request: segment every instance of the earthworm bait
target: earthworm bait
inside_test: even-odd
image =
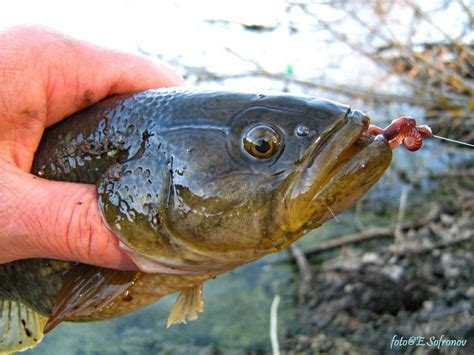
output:
[[[384,129],[374,125],[370,125],[367,132],[368,135],[377,135],[381,134],[388,140],[391,150],[402,144],[410,151],[415,151],[421,148],[423,142],[423,138],[428,137],[432,137],[433,135],[430,127],[426,125],[416,125],[415,119],[411,117],[405,116],[396,119]]]

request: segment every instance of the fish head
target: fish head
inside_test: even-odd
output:
[[[159,197],[155,210],[160,222],[150,229],[150,218],[135,219],[134,224],[113,228],[117,210],[106,219],[121,240],[123,246],[141,269],[148,272],[191,273],[221,272],[284,248],[310,230],[317,227],[361,198],[383,173],[391,162],[391,150],[382,136],[376,138],[365,135],[370,121],[366,115],[347,106],[332,101],[284,94],[270,95],[219,92],[185,94],[169,109],[174,118],[155,131],[159,152],[141,157],[141,167],[159,166],[157,156],[163,157],[160,172]]]

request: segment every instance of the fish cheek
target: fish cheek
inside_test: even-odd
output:
[[[167,223],[175,238],[179,238],[179,242],[195,250],[199,250],[204,253],[208,251],[221,252],[244,250],[257,247],[263,242],[262,238],[266,237],[271,207],[271,194],[256,177],[246,175],[241,179],[237,176],[229,176],[206,184],[206,197],[199,196],[193,193],[192,189],[177,185],[170,200],[170,207],[173,212],[167,215]]]
[[[99,208],[107,225],[118,237],[120,241],[137,253],[148,254],[158,251],[165,253],[171,248],[168,239],[162,231],[162,210],[166,201],[169,175],[165,158],[145,156],[135,160],[111,166],[100,180],[97,187]]]

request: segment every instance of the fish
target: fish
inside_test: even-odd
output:
[[[146,306],[169,294],[180,292],[168,318],[167,326],[195,319],[204,308],[202,286],[206,281],[265,255],[283,250],[306,233],[318,227],[355,203],[376,183],[391,163],[392,153],[387,138],[367,134],[370,122],[367,115],[346,105],[329,100],[283,93],[270,94],[166,88],[110,97],[67,118],[46,130],[35,155],[31,173],[45,179],[92,184],[96,184],[97,200],[104,222],[120,241],[120,246],[135,263],[140,271],[121,271],[66,261],[42,259],[26,259],[0,265],[0,352],[19,351],[36,346],[45,334],[64,321],[91,321],[112,318]]]

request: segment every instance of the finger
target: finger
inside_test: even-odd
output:
[[[95,187],[90,185],[48,181],[28,174],[8,163],[3,162],[0,166],[0,222],[3,228],[0,233],[0,249],[8,245],[8,250],[0,250],[0,263],[27,258],[48,258],[73,261],[123,270],[136,270],[136,266],[119,247],[117,239],[108,229],[102,220],[96,201]]]
[[[43,90],[46,97],[47,109],[47,125],[53,124],[66,116],[111,94],[131,92],[150,88],[174,86],[182,84],[182,78],[173,70],[164,64],[158,64],[139,56],[103,48],[83,41],[76,40],[48,29],[37,27],[22,27],[9,30],[0,37],[0,41],[9,44],[7,49],[10,55],[8,59],[10,66],[18,65],[16,79],[20,79],[16,85],[21,86],[27,91],[21,96],[25,97],[32,92],[27,88],[32,85],[32,80],[38,81]],[[16,101],[20,101],[20,97],[15,97]],[[35,96],[40,96],[37,91]]]
[[[156,63],[134,55],[106,49],[81,41],[76,40],[50,30],[36,27],[22,27],[9,30],[0,35],[0,84],[2,88],[2,102],[0,102],[0,116],[6,112],[10,121],[14,121],[17,126],[16,133],[2,139],[12,141],[19,152],[14,152],[13,160],[23,168],[31,166],[32,155],[38,146],[42,130],[69,115],[110,95],[144,90],[150,88],[176,86],[182,84],[182,78],[173,70],[164,64]],[[26,135],[37,138],[22,139]],[[24,156],[29,156],[26,162]]]

